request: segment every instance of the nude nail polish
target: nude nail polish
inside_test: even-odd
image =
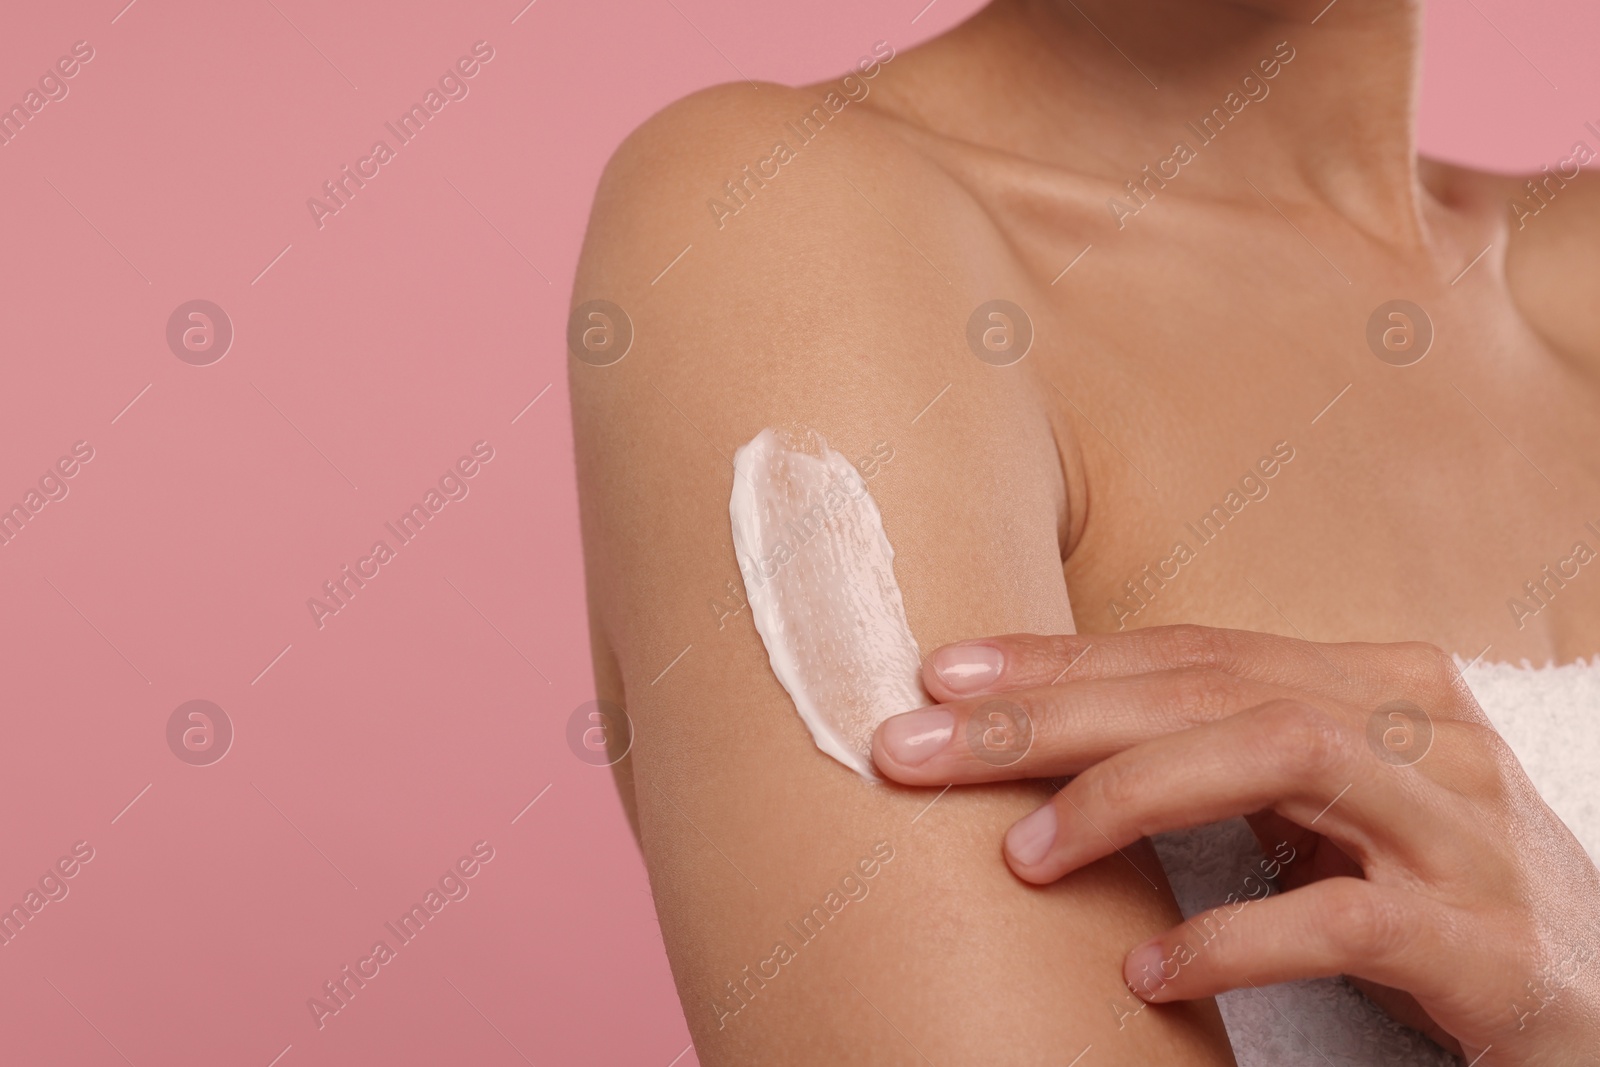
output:
[[[1024,866],[1032,866],[1044,858],[1054,844],[1057,832],[1057,817],[1053,804],[1047,804],[1014,824],[1006,834],[1005,843],[1006,850],[1015,861]]]
[[[919,766],[945,748],[953,735],[954,717],[949,711],[939,708],[929,708],[895,716],[885,721],[880,734],[882,745],[886,753],[899,764],[907,766]]]
[[[1005,658],[999,649],[986,645],[955,645],[943,647],[934,653],[932,660],[934,672],[942,683],[954,692],[963,693],[974,692],[999,680]]]
[[[1159,970],[1164,960],[1160,941],[1151,941],[1135,949],[1127,956],[1124,966],[1124,977],[1130,989],[1144,1000],[1156,1000],[1165,984]]]

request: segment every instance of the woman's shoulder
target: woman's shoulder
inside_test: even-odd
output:
[[[720,403],[743,405],[751,388],[820,405],[825,393],[839,416],[913,398],[920,407],[961,373],[985,369],[969,348],[969,320],[979,306],[1002,295],[1017,301],[1031,286],[1006,239],[964,189],[897,129],[897,122],[864,106],[872,83],[859,72],[806,88],[738,83],[703,90],[672,104],[643,123],[615,151],[598,186],[574,286],[574,309],[602,300],[627,314],[658,389],[676,381]],[[573,401],[582,408],[605,384],[573,364]]]
[[[795,278],[824,270],[843,254],[883,255],[888,272],[928,270],[935,283],[954,284],[959,260],[985,254],[982,209],[903,131],[905,126],[868,104],[884,63],[869,56],[846,76],[804,87],[739,81],[711,87],[677,100],[647,119],[621,143],[606,166],[596,191],[578,281],[581,290],[593,269],[626,260],[660,271],[681,251],[707,254],[735,276],[754,264],[781,256]],[[915,260],[901,265],[896,246]],[[662,285],[653,271],[643,282]],[[1000,251],[1005,244],[996,237],[991,250]]]

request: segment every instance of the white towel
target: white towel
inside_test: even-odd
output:
[[[1457,657],[1475,697],[1512,748],[1548,804],[1566,822],[1594,860],[1600,856],[1600,729],[1600,659],[1555,667],[1482,663],[1470,667]],[[1448,1067],[1462,1062],[1414,1031],[1393,1022],[1344,979],[1318,979],[1229,992],[1217,998],[1240,1067]],[[1230,893],[1243,899],[1264,855],[1248,826],[1240,818],[1190,831],[1159,835],[1155,843],[1185,917],[1221,905]]]

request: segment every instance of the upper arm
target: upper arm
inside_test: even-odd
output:
[[[1090,1042],[1109,1055],[1098,1062],[1231,1063],[1214,1006],[1151,1008],[1136,1016],[1120,974],[1125,951],[1179,919],[1159,869],[1142,849],[1101,863],[1043,890],[1021,884],[999,853],[1003,830],[1049,794],[1025,782],[946,793],[868,783],[818,750],[770,668],[744,602],[727,513],[734,451],[765,427],[811,427],[860,468],[882,511],[910,626],[924,654],[942,642],[994,632],[1069,632],[1073,626],[1060,559],[1066,500],[1050,417],[1024,364],[1001,370],[978,361],[966,347],[966,319],[980,301],[1019,294],[1029,282],[1008,275],[996,240],[943,177],[872,134],[870,114],[842,113],[720,228],[706,203],[746,164],[765,158],[813,97],[766,85],[704,93],[652,121],[618,153],[598,194],[573,303],[604,298],[625,309],[635,331],[631,351],[611,367],[570,361],[587,566],[602,694],[623,702],[634,724],[633,750],[619,768],[632,782],[638,829],[676,982],[702,1063],[1011,1062],[1069,1059]],[[818,905],[829,919],[809,941],[793,924]]]

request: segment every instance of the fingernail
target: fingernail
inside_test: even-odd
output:
[[[954,692],[963,693],[973,692],[998,680],[1005,659],[999,649],[986,645],[952,645],[935,651],[932,661],[935,673],[941,682]]]
[[[889,756],[898,763],[907,766],[916,766],[922,764],[945,748],[953,735],[954,717],[949,711],[937,707],[898,715],[886,720],[880,734],[883,747]]]
[[[1047,804],[1016,823],[1008,831],[1005,840],[1006,850],[1015,861],[1029,867],[1043,859],[1055,841],[1057,830],[1057,818],[1053,804]]]
[[[1125,961],[1124,976],[1129,988],[1142,998],[1148,1000],[1155,999],[1165,985],[1159,971],[1163,960],[1161,944],[1157,941],[1151,941],[1130,952]]]

